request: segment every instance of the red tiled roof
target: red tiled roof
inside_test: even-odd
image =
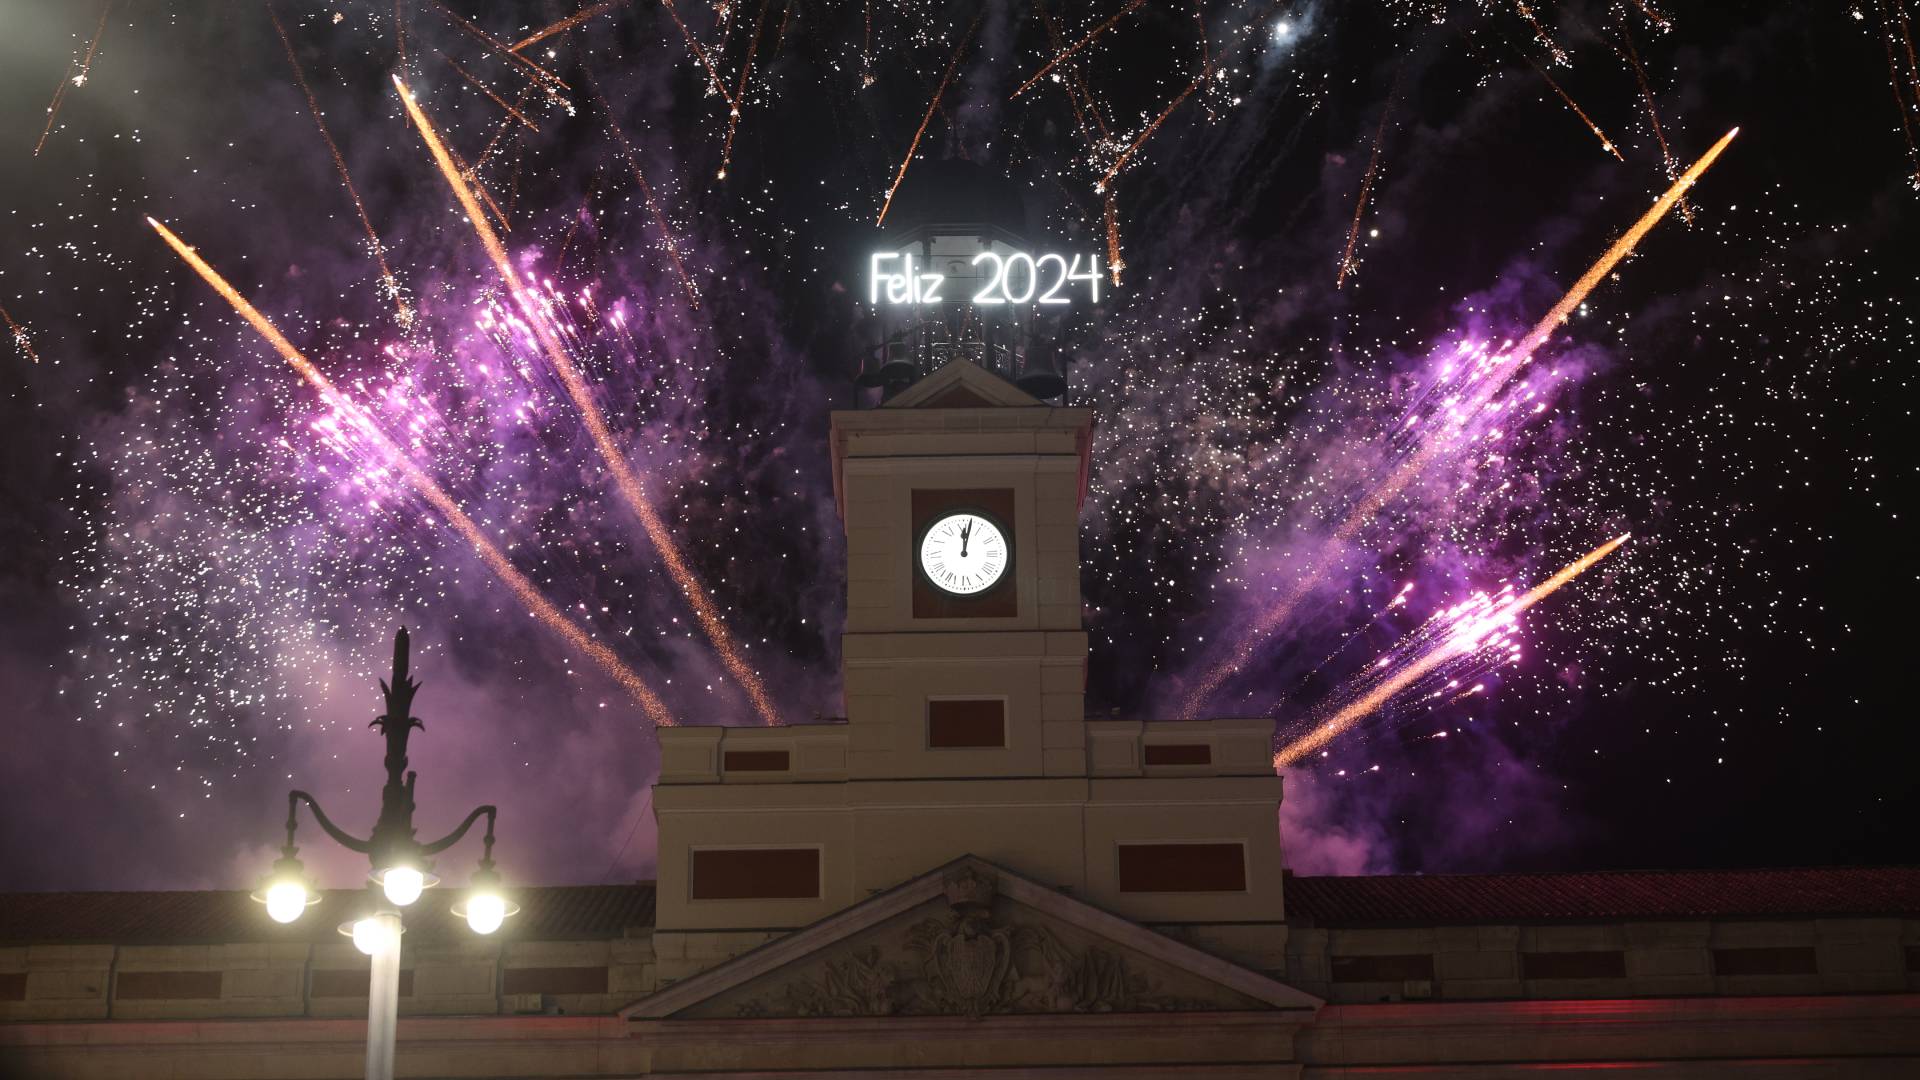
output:
[[[1501,922],[1722,917],[1920,916],[1920,868],[1787,869],[1459,875],[1394,875],[1343,877],[1287,877],[1284,898],[1288,920],[1322,925],[1399,923],[1424,925]]]
[[[0,944],[39,942],[124,944],[204,942],[237,943],[336,941],[338,925],[356,916],[367,896],[366,890],[327,890],[319,904],[290,926],[273,923],[245,891],[26,893],[0,894]],[[652,928],[655,889],[652,882],[618,885],[509,888],[510,897],[523,908],[500,932],[503,937],[530,940],[603,940],[620,936],[629,928]],[[460,896],[460,889],[437,888],[405,912],[408,941],[437,940],[469,933],[447,910]]]

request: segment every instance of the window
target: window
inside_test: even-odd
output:
[[[928,704],[928,747],[937,749],[960,748],[1003,748],[1006,744],[1005,699],[929,699]]]
[[[1122,892],[1244,892],[1246,888],[1244,844],[1234,843],[1182,843],[1120,844],[1118,850],[1119,887]]]
[[[820,895],[820,849],[812,847],[799,848],[696,849],[691,852],[689,895],[691,899],[817,899]]]

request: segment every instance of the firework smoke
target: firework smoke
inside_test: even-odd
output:
[[[1322,719],[1315,720],[1309,733],[1279,749],[1273,758],[1276,769],[1287,767],[1320,748],[1389,702],[1394,696],[1443,665],[1482,648],[1489,639],[1510,630],[1519,615],[1584,572],[1628,540],[1631,534],[1624,534],[1605,543],[1521,595],[1498,603],[1469,603],[1449,612],[1435,642],[1406,664],[1381,678],[1377,670],[1368,671],[1369,687]]]
[[[541,622],[599,664],[627,690],[657,726],[672,726],[672,719],[650,687],[610,649],[587,635],[555,608],[507,558],[461,508],[365,411],[344,395],[249,302],[191,248],[160,222],[150,217],[148,221],[174,251],[243,316],[305,380],[314,386],[333,413],[375,446],[421,497],[434,507]]]

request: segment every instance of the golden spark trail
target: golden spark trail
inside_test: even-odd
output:
[[[96,29],[82,60],[78,65],[78,73],[74,74],[75,66],[71,59],[47,109],[47,121],[33,151],[36,158],[44,146],[56,121],[58,112],[68,88],[84,85],[105,27],[113,0],[105,0]]]
[[[1551,37],[1544,26],[1539,20],[1526,0],[1515,0],[1516,11],[1530,26],[1538,42],[1553,54],[1556,62],[1563,65],[1571,63],[1566,53]]]
[[[1910,185],[1920,191],[1920,146],[1916,146],[1909,106],[1902,92],[1900,76],[1893,41],[1892,24],[1883,0],[1876,5],[1883,27],[1883,44],[1889,70],[1891,87],[1913,170]],[[1916,93],[1916,105],[1920,105],[1920,93]]]
[[[717,70],[683,21],[673,0],[662,0],[663,4],[682,34],[692,52],[705,68],[709,75],[712,88],[726,101],[731,111],[737,112],[738,105],[729,94]]]
[[[730,161],[737,127],[741,117],[750,75],[769,0],[762,0],[740,74],[739,82],[735,97],[736,106],[730,112],[717,179],[725,180]]]
[[[371,221],[361,197],[353,183],[343,157],[323,119],[322,112],[298,62],[289,37],[270,3],[267,10],[297,81],[309,106],[310,113],[336,167],[337,172],[350,196],[367,237],[372,254],[380,271],[382,287],[395,303],[398,322],[404,328],[411,325],[413,313],[403,298],[399,285],[384,256],[384,247]]]
[[[289,340],[214,269],[164,225],[151,217],[146,219],[175,252],[211,286],[315,389],[330,408],[355,417],[356,427],[374,441],[393,460],[412,488],[441,514],[537,619],[599,664],[629,692],[656,726],[673,726],[673,720],[651,688],[609,648],[586,634],[540,593],[530,580],[502,553],[450,495],[407,454],[359,405],[343,395]]]
[[[454,164],[447,149],[405,83],[396,76],[393,81],[410,116],[513,297],[525,315],[527,323],[568,392],[627,503],[632,508],[729,672],[744,690],[767,725],[778,724],[778,714],[758,676],[745,663],[714,606],[681,553],[671,533],[646,496],[644,486],[628,465],[588,387],[547,319],[520,280],[505,249]]]
[[[1037,83],[1062,61],[1075,54],[1092,42],[1096,37],[1114,25],[1122,18],[1142,5],[1146,0],[1130,0],[1122,9],[1097,25],[1072,46],[1059,52],[1013,92],[1007,100],[1012,100],[1020,96]]]
[[[32,346],[26,329],[13,318],[4,308],[0,306],[0,319],[4,319],[16,346],[36,365],[40,363],[40,359]]]
[[[1117,287],[1120,283],[1122,270],[1126,267],[1122,254],[1117,219],[1115,194],[1109,190],[1104,197],[1103,217],[1107,243],[1108,264],[1111,281]]]
[[[1683,174],[1592,266],[1515,347],[1502,355],[1500,377],[1489,378],[1456,408],[1461,416],[1474,417],[1485,407],[1595,288],[1715,161],[1740,130],[1736,126]],[[1181,718],[1190,720],[1231,675],[1252,659],[1256,645],[1285,622],[1304,597],[1326,572],[1331,554],[1309,561],[1300,574],[1255,621],[1229,654],[1206,671],[1182,699]],[[1448,449],[1447,439],[1436,437],[1426,440],[1414,454],[1359,500],[1321,550],[1332,553],[1346,548],[1363,527]]]
[[[532,75],[549,82],[562,89],[569,89],[568,85],[551,72],[527,59],[455,12],[442,0],[434,0],[434,5],[461,30],[487,46],[507,59],[527,69]]]
[[[584,8],[567,17],[562,19],[508,47],[508,51],[516,53],[551,36],[567,31],[601,14],[626,4],[628,0],[603,0],[603,2]]]
[[[641,167],[638,156],[620,125],[592,70],[582,64],[588,86],[607,118],[607,122],[638,185],[650,215],[659,231],[670,262],[686,293],[691,307],[696,310],[700,307],[700,294],[683,263],[678,239],[671,229],[652,188]]]
[[[446,53],[437,49],[434,51],[471,85],[499,106],[508,116],[537,133],[540,129],[516,107],[508,103],[495,92],[470,73],[461,65]]]
[[[1588,115],[1552,77],[1544,68],[1530,57],[1521,54],[1523,59],[1539,74],[1569,108],[1589,129],[1601,143],[1603,148],[1621,162],[1625,161],[1623,154]]]
[[[1636,76],[1656,139],[1662,153],[1665,174],[1670,182],[1677,176],[1677,170],[1656,109],[1653,89],[1640,61],[1625,18],[1621,17],[1619,21],[1625,56]],[[1677,204],[1684,219],[1690,226],[1693,222],[1693,213],[1690,205],[1683,196]]]
[[[891,201],[905,175],[920,142],[939,106],[940,100],[950,83],[959,62],[980,22],[981,16],[977,15],[957,46],[928,107],[927,111],[913,137],[898,172],[883,201],[883,205],[876,220],[876,226],[883,223],[890,207]]]
[[[1188,97],[1203,85],[1210,73],[1210,64],[1203,64],[1202,69],[1193,82],[1171,101],[1168,105],[1141,133],[1118,158],[1095,188],[1095,192],[1104,192],[1119,170],[1123,168],[1140,147]]]
[[[1623,234],[1615,241],[1509,355],[1513,358],[1512,368],[1522,366],[1559,326],[1566,321],[1599,283],[1622,260],[1633,251],[1645,236],[1685,194],[1736,137],[1740,129],[1736,127],[1725,134],[1700,158]]]
[[[493,155],[499,143],[504,136],[515,125],[512,116],[503,116],[501,123],[482,151],[475,159],[473,165],[476,175],[479,169],[484,168]],[[532,84],[524,86],[516,103],[516,108],[524,108],[533,90]]]
[[[1671,27],[1669,21],[1644,0],[1634,0],[1636,7],[1652,22],[1663,29]]]
[[[1284,768],[1315,751],[1384,705],[1401,691],[1443,664],[1463,654],[1463,646],[1450,638],[1441,644],[1333,713],[1310,732],[1279,750],[1274,757],[1274,768]],[[1483,619],[1487,622],[1496,622],[1519,614],[1554,592],[1597,563],[1629,539],[1631,534],[1624,534],[1595,549],[1527,592],[1503,605]]]
[[[1360,191],[1345,248],[1337,271],[1336,288],[1342,288],[1346,277],[1353,268],[1353,255],[1367,204],[1378,170],[1384,138],[1399,86],[1401,69],[1397,66],[1393,86],[1385,104],[1372,149],[1369,162]]]

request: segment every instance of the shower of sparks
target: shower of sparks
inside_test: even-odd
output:
[[[1571,63],[1568,55],[1553,39],[1525,0],[1515,0],[1515,10],[1531,29],[1537,42],[1551,53],[1556,64],[1566,66]]]
[[[504,248],[451,159],[447,149],[405,83],[397,75],[392,79],[410,116],[533,333],[576,407],[617,486],[686,598],[720,658],[766,724],[777,724],[780,718],[758,675],[748,666],[707,593],[686,562],[674,537],[660,516],[614,438],[586,382],[568,354],[550,320],[529,293]]]
[[[734,96],[735,106],[729,114],[720,165],[717,171],[717,179],[724,180],[732,157],[734,141],[737,129],[747,97],[747,91],[755,55],[769,0],[761,1],[740,73],[738,86]]]
[[[1347,692],[1335,696],[1342,703],[1310,721],[1310,731],[1277,750],[1274,760],[1275,769],[1289,767],[1383,707],[1397,695],[1450,662],[1485,652],[1516,656],[1518,647],[1511,640],[1519,615],[1599,562],[1631,537],[1625,533],[1605,543],[1519,596],[1475,597],[1446,611],[1416,634],[1412,644],[1370,667]]]
[[[651,185],[644,172],[637,153],[620,124],[611,105],[599,85],[591,69],[583,66],[583,71],[589,88],[601,110],[639,189],[650,216],[661,238],[661,244],[692,308],[697,310],[700,305],[700,295],[683,262],[680,240],[670,226]]]
[[[567,84],[551,72],[523,56],[454,11],[441,0],[433,0],[433,4],[450,22],[469,36],[485,45],[497,55],[520,67],[552,89],[561,90],[568,89]]]
[[[1104,193],[1118,172],[1127,165],[1140,148],[1191,95],[1209,81],[1213,70],[1210,60],[1204,53],[1206,48],[1205,27],[1201,25],[1203,56],[1199,72],[1190,84],[1171,100],[1168,104],[1131,142],[1115,160],[1094,189],[1097,193]]]
[[[1625,163],[1625,157],[1617,146],[1546,70],[1542,65],[1523,55],[1527,62],[1541,77],[1555,93],[1600,142],[1603,149],[1621,162]]]
[[[1640,59],[1625,18],[1621,17],[1619,23],[1624,55],[1635,75],[1649,119],[1651,128],[1661,152],[1664,173],[1670,183],[1679,174],[1655,104],[1655,94]],[[1677,204],[1684,219],[1690,226],[1694,221],[1692,209],[1683,194]]]
[[[42,132],[34,147],[33,156],[39,155],[55,125],[62,102],[69,89],[83,86],[89,76],[91,65],[105,28],[113,0],[105,0],[93,35],[81,60],[76,64],[70,61],[55,91],[47,110],[47,120]]]
[[[336,167],[337,172],[352,201],[367,238],[369,249],[379,270],[382,291],[395,305],[398,323],[404,329],[412,324],[412,312],[398,281],[387,263],[385,249],[372,223],[360,194],[353,182],[343,156],[325,123],[322,112],[300,65],[285,29],[270,3],[266,9],[282,44],[290,66],[309,107],[310,113]]]
[[[338,390],[276,327],[191,248],[163,224],[149,216],[148,221],[172,249],[239,313],[319,394],[334,418],[333,430],[344,433],[342,438],[366,443],[458,532],[496,575],[542,624],[559,634],[576,649],[591,658],[629,692],[655,726],[672,726],[673,720],[653,690],[608,647],[592,638],[552,605],[443,488],[362,408]]]
[[[530,130],[538,132],[540,128],[520,110],[508,102],[446,53],[436,50],[437,54],[457,73],[468,83],[496,104],[509,117]]]
[[[977,14],[957,45],[924,115],[910,142],[906,153],[892,183],[888,189],[875,222],[876,227],[884,223],[892,201],[917,151],[921,140],[940,105],[941,98],[949,86],[960,61],[980,23],[981,16]]]
[[[1354,255],[1365,212],[1379,168],[1382,148],[1399,86],[1399,70],[1396,74],[1383,109],[1356,204],[1352,222],[1336,276],[1336,288],[1342,288],[1345,280],[1355,268]]]
[[[718,94],[727,105],[731,114],[738,112],[739,104],[728,92],[717,69],[684,22],[673,0],[662,0],[663,5],[680,31],[690,50],[704,67],[709,77],[709,84],[711,91]]]
[[[1913,85],[1904,93],[1902,87],[1903,81],[1895,48],[1895,37],[1892,20],[1889,15],[1885,0],[1876,0],[1882,28],[1882,39],[1892,92],[1899,117],[1911,167],[1910,186],[1920,192],[1920,144],[1915,138],[1913,113],[1920,112],[1920,64],[1913,65],[1909,80]],[[1914,62],[1914,55],[1909,48],[1909,62]],[[1900,9],[1903,25],[1905,20],[1904,9]],[[1914,100],[1909,102],[1909,93]]]
[[[1121,9],[1098,24],[1070,47],[1058,52],[1010,95],[1009,100],[1019,97],[1046,76],[1054,67],[1083,49],[1097,37],[1143,4],[1146,0],[1129,0]]]
[[[9,330],[10,336],[16,347],[35,364],[39,364],[40,358],[32,346],[27,330],[12,317],[4,308],[0,306],[0,319],[4,320]]]
[[[1191,719],[1230,676],[1252,659],[1256,646],[1291,617],[1295,609],[1328,571],[1336,557],[1397,496],[1439,459],[1460,449],[1475,426],[1486,422],[1486,410],[1547,340],[1585,300],[1592,291],[1710,167],[1739,131],[1734,127],[1691,167],[1575,283],[1556,305],[1513,347],[1491,355],[1478,353],[1469,369],[1473,379],[1448,404],[1437,425],[1417,435],[1413,451],[1379,484],[1366,491],[1334,531],[1330,540],[1298,573],[1224,658],[1212,665],[1184,696],[1180,715]]]
[[[629,0],[604,0],[584,8],[509,46],[508,51],[517,53],[545,39],[572,29],[602,14],[627,4]]]

